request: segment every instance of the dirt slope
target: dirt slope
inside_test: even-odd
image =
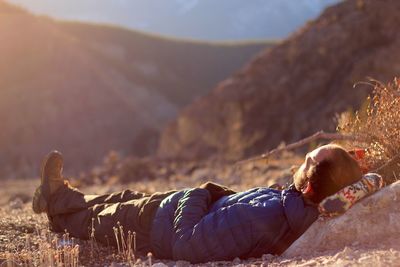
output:
[[[167,157],[176,157],[196,159],[217,155],[225,158],[236,159],[262,152],[279,144],[282,140],[288,142],[300,139],[320,129],[333,130],[335,126],[333,119],[335,113],[359,106],[371,88],[365,85],[360,85],[353,88],[353,84],[360,81],[365,81],[367,76],[383,81],[387,81],[400,74],[400,54],[398,50],[400,43],[400,35],[397,27],[400,23],[400,2],[393,0],[349,0],[327,9],[319,18],[304,27],[279,45],[263,52],[239,72],[222,82],[207,96],[196,101],[180,113],[179,117],[164,130],[159,149],[159,155]]]
[[[96,163],[110,150],[117,150],[127,155],[144,155],[155,151],[160,131],[167,121],[172,119],[180,108],[206,92],[216,83],[229,75],[269,43],[225,44],[220,45],[172,40],[143,34],[115,27],[61,22],[44,17],[37,17],[0,0],[0,119],[2,128],[0,132],[0,177],[11,175],[23,176],[36,174],[41,157],[53,148],[63,151],[70,164],[69,169],[77,172]]]

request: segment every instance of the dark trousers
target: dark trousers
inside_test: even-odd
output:
[[[116,245],[116,241],[113,227],[122,226],[126,237],[129,230],[136,233],[136,250],[140,253],[144,253],[151,252],[150,235],[153,218],[162,200],[176,191],[172,191],[161,193],[148,194],[127,190],[116,193],[101,195],[85,195],[76,189],[67,186],[63,186],[51,197],[48,207],[48,215],[52,231],[61,232],[67,231],[71,236],[83,239],[89,239],[93,231],[95,240],[105,244]]]

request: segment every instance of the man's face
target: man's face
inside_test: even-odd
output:
[[[294,181],[296,189],[304,193],[304,192],[307,188],[307,183],[308,181],[307,174],[312,166],[314,166],[318,163],[327,158],[330,156],[331,152],[332,145],[326,145],[318,148],[306,154],[305,160],[299,168],[294,175]]]

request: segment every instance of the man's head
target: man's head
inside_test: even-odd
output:
[[[362,176],[361,170],[356,160],[345,150],[341,146],[329,144],[329,145],[322,146],[307,154],[303,163],[294,175],[294,181],[296,189],[302,192],[305,198],[310,200],[314,203],[319,203],[326,197],[335,193],[344,187],[349,185],[359,180]]]

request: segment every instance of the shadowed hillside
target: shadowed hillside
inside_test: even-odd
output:
[[[398,49],[400,42],[400,35],[398,30],[400,2],[393,0],[378,1],[370,0],[349,0],[327,9],[320,17],[306,26],[281,44],[262,53],[239,72],[222,82],[207,96],[198,100],[181,112],[177,120],[170,124],[163,133],[158,155],[169,157],[179,157],[188,159],[201,158],[217,155],[227,158],[236,159],[262,152],[279,144],[282,140],[288,142],[300,139],[320,129],[333,130],[335,126],[333,119],[335,113],[344,111],[350,107],[358,107],[373,87],[365,85],[359,85],[353,88],[353,84],[365,80],[367,76],[386,82],[400,73],[400,56]]]
[[[144,155],[155,151],[160,129],[175,116],[179,109],[197,97],[206,93],[214,84],[228,76],[259,51],[273,43],[209,44],[166,39],[109,26],[59,22],[48,18],[33,16],[23,10],[0,1],[0,120],[2,124],[0,135],[0,175],[34,175],[42,156],[52,149],[58,149],[64,152],[66,158],[70,163],[69,169],[86,169],[103,157],[109,150],[114,149],[126,154]]]

